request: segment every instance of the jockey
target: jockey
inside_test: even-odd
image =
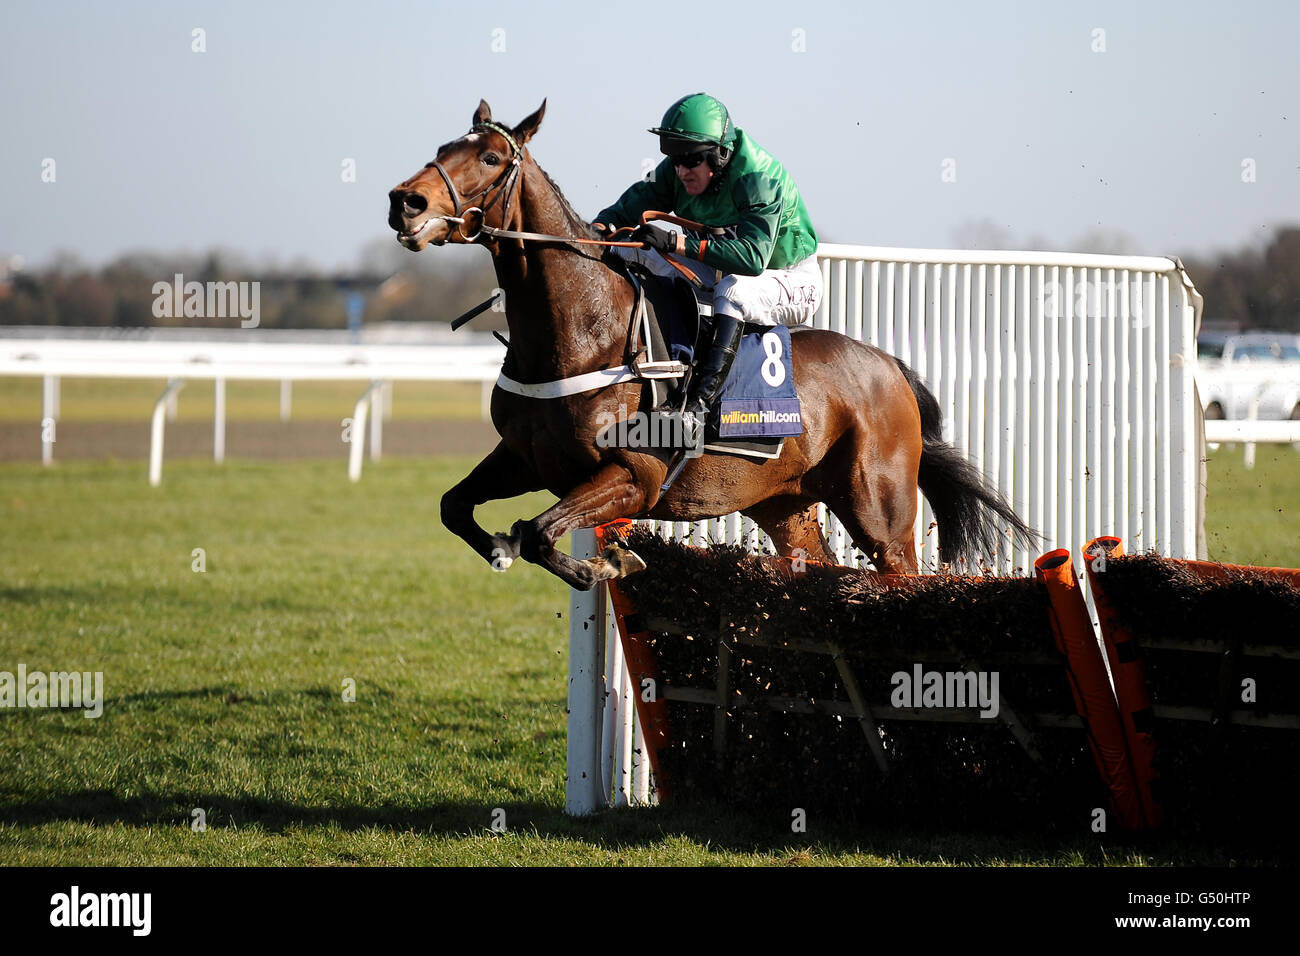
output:
[[[593,225],[601,231],[639,224],[643,211],[668,211],[710,227],[723,227],[724,233],[682,234],[649,224],[640,225],[630,237],[645,244],[642,249],[618,248],[618,252],[639,261],[656,274],[672,277],[678,274],[658,253],[671,254],[696,275],[713,298],[713,332],[710,348],[699,366],[686,407],[703,424],[708,409],[722,389],[739,344],[744,323],[770,326],[803,324],[813,317],[823,297],[823,279],[815,257],[818,241],[798,187],[779,162],[732,122],[723,103],[699,92],[676,101],[666,112],[660,126],[648,131],[660,137],[660,150],[666,157],[646,180],[631,185],[616,203],[599,213]]]

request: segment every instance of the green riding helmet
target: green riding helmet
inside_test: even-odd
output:
[[[735,139],[735,130],[725,106],[715,98],[703,93],[697,93],[682,98],[668,108],[659,127],[653,128],[648,131],[659,135],[661,152],[668,156],[691,152],[710,145],[729,152]]]

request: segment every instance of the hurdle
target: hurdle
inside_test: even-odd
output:
[[[1121,537],[1131,549],[1187,559],[1204,558],[1204,423],[1195,388],[1196,338],[1204,302],[1177,258],[1006,251],[963,251],[824,245],[818,251],[827,293],[812,325],[872,343],[910,364],[934,391],[944,415],[944,436],[970,459],[1028,524],[1043,534],[1041,550],[1076,547],[1102,533]],[[582,739],[583,762],[569,764],[566,808],[579,815],[618,803],[641,804],[653,798],[635,739],[640,730],[623,708],[616,719],[606,717],[605,705],[622,706],[637,696],[625,674],[613,668],[617,641],[602,591],[571,595],[569,733]],[[650,523],[663,538],[697,544],[717,542],[770,552],[770,544],[752,522],[736,514],[703,522]],[[823,505],[820,511],[829,547],[841,565],[858,568],[871,566]],[[933,514],[918,493],[917,554],[926,570],[939,566]],[[1006,543],[989,564],[1000,574],[1029,575],[1039,554]],[[573,554],[592,555],[595,538],[586,530],[573,535]],[[629,735],[606,740],[603,728],[629,726]]]

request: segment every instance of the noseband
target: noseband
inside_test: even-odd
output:
[[[475,242],[484,232],[486,213],[504,196],[501,224],[506,225],[510,201],[521,167],[521,149],[511,134],[504,128],[494,123],[486,122],[474,125],[469,132],[494,131],[503,136],[512,148],[512,159],[506,168],[498,177],[475,196],[482,205],[468,206],[462,199],[451,178],[443,166],[436,160],[429,163],[426,168],[433,168],[439,173],[445,184],[454,209],[453,214],[439,217],[447,221],[457,222],[460,235],[468,242]],[[472,236],[464,234],[465,215],[472,212],[479,213],[479,227]],[[495,192],[492,198],[484,203],[490,193]]]

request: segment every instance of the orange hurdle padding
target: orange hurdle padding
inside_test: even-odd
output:
[[[1280,580],[1294,587],[1300,587],[1300,569],[1227,564],[1195,560],[1166,559],[1186,568],[1204,579],[1220,581],[1235,580],[1242,574]]]
[[[1163,810],[1152,789],[1158,775],[1155,767],[1156,745],[1154,735],[1154,712],[1139,647],[1131,631],[1120,624],[1114,607],[1105,594],[1105,559],[1123,557],[1123,544],[1117,537],[1101,536],[1088,542],[1083,549],[1090,586],[1108,658],[1146,826],[1155,827],[1163,820]]]
[[[664,684],[650,642],[649,635],[635,606],[613,579],[608,582],[611,606],[615,616],[633,689],[636,713],[641,723],[643,744],[655,778],[656,793],[661,803],[671,799],[671,783],[661,768],[660,751],[671,743],[667,701],[663,694]],[[601,550],[626,536],[635,523],[627,518],[613,521],[594,529],[598,544]],[[645,678],[652,680],[655,689],[653,701],[642,700],[642,682]]]
[[[1067,674],[1078,714],[1083,719],[1093,757],[1103,781],[1110,790],[1112,812],[1125,829],[1139,829],[1143,821],[1142,807],[1120,716],[1068,549],[1057,549],[1041,556],[1034,563],[1036,574],[1046,587],[1050,602],[1050,622],[1057,649],[1067,658]]]

